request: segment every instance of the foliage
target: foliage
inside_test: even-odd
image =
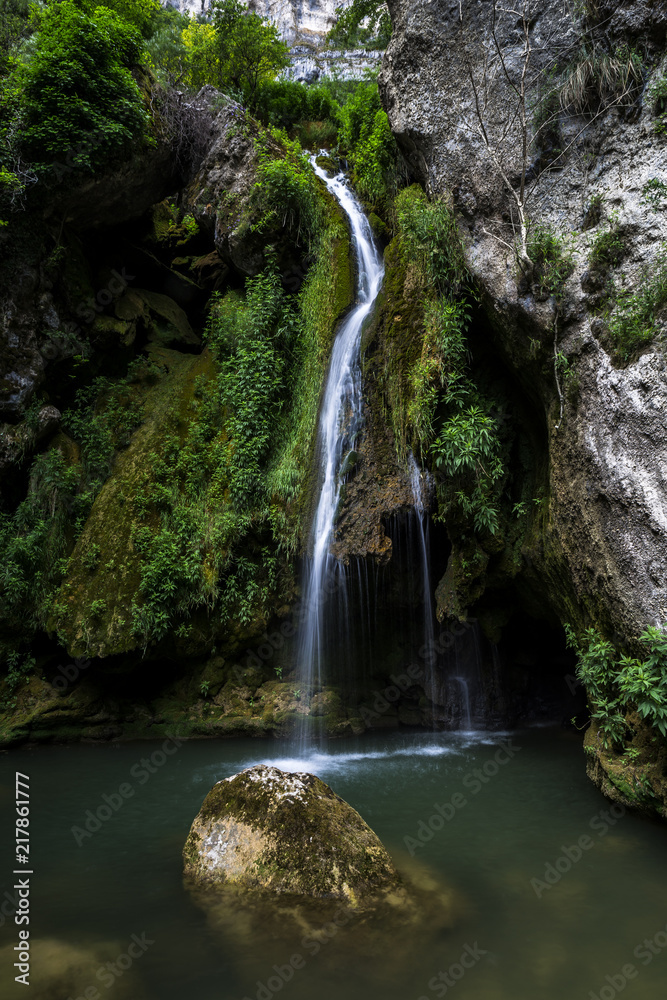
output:
[[[623,712],[634,708],[642,718],[657,729],[663,737],[667,737],[667,636],[661,628],[649,627],[639,638],[647,657],[642,660],[624,655],[617,658],[611,643],[601,638],[596,629],[585,630],[583,643],[578,643],[571,628],[565,627],[569,645],[576,650],[579,660],[576,674],[586,688],[594,710],[592,716],[598,722],[605,746],[622,743],[626,727]]]
[[[0,0],[0,77],[7,72],[14,51],[19,42],[30,34],[32,29],[31,16],[33,9],[32,0]]]
[[[0,546],[4,555],[0,572],[0,622],[21,635],[28,629],[44,627],[54,591],[62,576],[62,559],[67,551],[72,522],[85,511],[88,497],[76,495],[80,476],[76,468],[68,467],[60,451],[52,450],[36,457],[30,471],[30,488],[27,496],[12,514],[0,511]]]
[[[443,201],[429,202],[421,189],[414,186],[400,192],[395,201],[397,239],[403,258],[418,273],[424,297],[421,355],[411,367],[408,378],[409,396],[406,414],[414,445],[425,456],[430,455],[440,475],[438,486],[442,518],[447,510],[458,509],[477,532],[498,532],[499,518],[496,504],[504,472],[498,423],[489,413],[490,403],[472,381],[468,367],[468,333],[472,312],[468,299],[473,291],[453,213]],[[398,441],[403,436],[399,426]]]
[[[159,0],[76,0],[76,5],[94,20],[97,16],[97,10],[105,8],[114,12],[118,17],[137,28],[143,33],[147,34],[150,26],[161,9]]]
[[[233,504],[238,511],[248,510],[258,503],[262,494],[262,468],[271,444],[273,428],[281,407],[281,391],[283,387],[283,360],[277,345],[286,332],[284,295],[279,276],[271,269],[247,283],[245,301],[228,297],[216,303],[211,315],[207,338],[220,367],[219,388],[221,402],[230,409],[229,431],[234,443],[229,465],[229,487]]]
[[[272,125],[284,129],[290,129],[298,123],[308,121],[336,121],[338,112],[338,104],[325,86],[308,86],[289,80],[266,80],[258,88],[254,112],[264,125]]]
[[[563,238],[548,226],[539,224],[532,224],[529,228],[526,244],[526,252],[532,263],[532,281],[539,293],[550,295],[560,298],[563,292],[565,282],[574,270],[573,254]]]
[[[249,107],[254,110],[259,88],[263,81],[273,78],[282,69],[289,65],[289,47],[280,37],[276,26],[254,13],[248,11],[245,5],[237,0],[212,0],[211,15],[216,34],[216,42],[219,64],[219,75],[218,84],[224,87],[232,87],[242,94]]]
[[[191,19],[181,34],[186,66],[186,82],[192,87],[197,90],[207,83],[219,86],[224,86],[224,71],[220,64],[220,55],[218,41],[218,32],[213,24]]]
[[[57,161],[66,159],[82,170],[94,170],[126,148],[130,140],[146,134],[148,117],[129,67],[140,59],[142,48],[141,36],[135,28],[104,7],[96,8],[94,19],[78,9],[71,0],[63,0],[43,11],[30,60],[19,63],[12,72],[9,105],[12,119],[6,129],[17,137],[18,151],[43,169]]]
[[[387,116],[381,105],[376,83],[360,83],[342,107],[339,114],[339,140],[341,150],[350,162],[353,183],[362,197],[374,203],[393,196],[397,191],[399,179],[398,162],[398,149],[390,129]]]
[[[185,30],[193,23],[190,18],[171,7],[162,8],[151,24],[151,32],[146,44],[146,54],[149,64],[161,80],[174,87],[186,78],[188,50],[184,38]]]
[[[667,183],[664,182],[657,178],[651,178],[642,186],[642,200],[650,206],[653,211],[657,211],[667,207]]]
[[[600,271],[617,266],[621,263],[625,252],[625,244],[618,220],[618,216],[615,212],[611,217],[609,227],[597,234],[593,242],[589,256],[589,262],[592,267]]]
[[[496,533],[498,529],[498,513],[492,502],[493,488],[504,475],[504,469],[500,457],[500,446],[496,421],[477,405],[472,405],[465,409],[460,409],[443,422],[439,435],[432,447],[436,466],[456,483],[467,480],[473,484],[471,488],[457,490],[456,497],[465,513],[473,517],[475,531]]]
[[[611,337],[617,352],[622,358],[627,359],[640,347],[651,342],[657,332],[660,313],[667,304],[667,244],[663,244],[656,257],[655,262],[636,291],[621,292],[617,298],[617,305],[608,322]]]
[[[12,651],[7,658],[7,673],[5,677],[5,682],[7,693],[2,703],[2,707],[6,710],[14,708],[16,704],[16,700],[10,697],[20,687],[35,668],[36,664],[34,657],[22,654],[18,651]]]
[[[353,0],[349,6],[336,8],[337,20],[336,24],[329,34],[328,39],[333,46],[344,48],[353,48],[365,43],[373,47],[386,48],[391,36],[392,26],[386,2],[382,0]],[[363,21],[367,21],[367,27],[362,27]]]
[[[435,287],[440,293],[456,292],[468,286],[469,277],[455,219],[452,211],[444,201],[429,202],[421,189],[416,184],[399,193],[395,200],[395,208],[400,245],[405,255],[416,263],[421,270],[427,285]]]
[[[146,359],[140,358],[131,365],[126,378],[115,382],[104,376],[97,377],[87,386],[76,391],[74,407],[64,413],[63,424],[67,430],[81,445],[83,466],[87,483],[97,492],[110,473],[115,453],[128,445],[133,432],[141,423],[143,408],[138,396],[135,383],[142,379],[153,380],[159,373],[159,369]]]
[[[654,131],[658,134],[663,134],[667,133],[667,79],[664,75],[660,74],[651,84],[648,89],[648,95],[649,100],[652,104],[653,114],[655,119],[654,126]]]
[[[269,130],[274,143],[267,140],[258,142],[258,161],[257,180],[253,194],[253,203],[261,218],[253,227],[260,232],[270,227],[286,231],[298,246],[305,243],[310,246],[321,230],[323,224],[322,209],[318,193],[317,181],[307,158],[302,152],[298,141],[290,142],[284,134]],[[283,151],[283,156],[275,156],[275,144],[277,140]]]
[[[408,420],[412,426],[422,452],[426,452],[434,438],[434,421],[438,404],[443,402],[447,405],[457,404],[466,396],[468,385],[465,375],[466,332],[470,316],[469,306],[463,301],[443,297],[428,301],[425,308],[424,327],[421,356],[410,372],[409,379],[411,394],[407,412]]]
[[[597,722],[605,747],[622,743],[626,728],[621,699],[614,683],[615,674],[614,649],[611,643],[601,637],[594,628],[585,630],[583,643],[579,643],[571,626],[566,625],[565,629],[568,646],[576,652],[578,657],[577,676],[586,689],[591,703],[592,717]]]

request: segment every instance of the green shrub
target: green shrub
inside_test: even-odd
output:
[[[220,366],[219,389],[221,402],[230,409],[229,432],[233,442],[230,460],[230,492],[235,508],[240,511],[249,510],[261,501],[263,486],[263,465],[270,448],[276,418],[282,405],[281,394],[283,387],[283,356],[278,348],[285,316],[285,298],[279,276],[270,270],[247,282],[245,300],[229,297],[217,301],[212,311],[206,338]]]
[[[14,51],[21,40],[28,36],[33,29],[33,23],[30,18],[33,11],[33,0],[0,0],[0,78],[8,71]]]
[[[660,74],[652,83],[648,89],[648,98],[652,105],[652,112],[655,120],[654,125],[654,129],[657,134],[662,134],[667,133],[667,79],[664,75]]]
[[[62,577],[63,561],[72,538],[72,523],[86,510],[88,498],[78,495],[79,474],[76,468],[68,467],[60,451],[52,450],[35,458],[30,471],[30,488],[27,496],[12,514],[0,511],[0,546],[3,556],[0,572],[0,622],[16,634],[24,635],[36,628],[45,626],[51,602]]]
[[[626,729],[623,712],[634,708],[642,718],[657,729],[663,737],[667,737],[667,636],[661,629],[650,627],[639,637],[647,655],[645,660],[625,656],[617,657],[611,643],[603,639],[595,629],[585,630],[583,643],[578,643],[570,626],[566,626],[567,642],[578,654],[577,676],[587,690],[593,710],[592,716],[598,723],[605,746],[622,744]]]
[[[4,710],[12,710],[16,705],[16,699],[11,697],[19,687],[23,684],[30,674],[34,671],[36,664],[34,657],[22,654],[18,651],[12,651],[7,658],[7,672],[5,676],[5,682],[7,694],[0,705]]]
[[[327,88],[320,86],[311,87],[289,80],[266,80],[258,88],[254,112],[264,125],[272,125],[285,129],[290,129],[300,122],[327,122],[336,123],[338,112],[338,105]]]
[[[599,271],[605,271],[620,264],[625,254],[625,244],[621,230],[619,226],[617,214],[613,214],[608,228],[598,233],[593,242],[589,256],[589,262],[591,267]]]
[[[464,512],[473,518],[475,530],[479,532],[487,531],[495,534],[498,529],[498,513],[492,502],[494,487],[505,473],[500,457],[500,445],[496,421],[476,404],[465,409],[461,408],[442,423],[439,435],[431,449],[437,468],[454,481],[449,488],[456,490],[456,497]],[[455,489],[459,483],[466,483],[467,489]]]
[[[80,443],[82,452],[82,461],[88,483],[98,490],[110,474],[116,451],[128,446],[133,431],[142,423],[143,405],[132,382],[133,375],[137,370],[136,366],[126,378],[114,382],[104,376],[98,377],[88,386],[77,391],[74,406],[63,414],[63,424],[72,437]],[[153,377],[151,362],[144,362],[148,379]]]
[[[427,285],[433,286],[443,293],[459,289],[468,285],[469,278],[456,221],[450,208],[442,201],[429,202],[421,188],[414,185],[399,192],[395,200],[395,208],[400,245],[405,255],[419,267]]]
[[[82,9],[89,17],[95,19],[97,10],[103,8],[113,11],[120,18],[146,34],[149,32],[149,28],[161,11],[159,0],[76,0],[76,5]]]
[[[533,265],[531,276],[532,282],[539,294],[561,297],[566,280],[574,270],[573,254],[562,237],[548,226],[537,224],[530,224],[525,250]]]
[[[10,102],[13,119],[7,129],[19,133],[19,153],[43,170],[61,159],[85,172],[97,169],[128,148],[130,142],[147,135],[149,118],[129,68],[140,59],[143,45],[139,31],[107,8],[97,7],[94,19],[78,9],[71,0],[62,0],[43,11],[31,58],[17,65],[11,78],[13,96]]]
[[[657,325],[661,312],[667,304],[667,244],[663,244],[657,256],[654,264],[646,274],[637,291],[622,292],[617,297],[617,304],[608,321],[610,334],[617,354],[623,359],[627,359],[641,347],[651,342],[657,333]]]
[[[389,126],[387,116],[381,105],[376,83],[360,83],[341,108],[339,115],[339,137],[341,152],[350,160],[352,181],[362,197],[373,203],[392,197],[398,188],[398,149]]]
[[[257,179],[253,195],[253,204],[261,218],[253,227],[260,232],[268,227],[287,232],[298,246],[305,244],[311,246],[321,231],[323,224],[323,210],[318,194],[317,181],[306,155],[302,153],[299,142],[289,142],[284,134],[274,132],[274,137],[283,147],[283,155],[276,156],[275,147],[271,148],[267,143],[259,143]]]
[[[391,36],[392,26],[386,3],[382,0],[353,0],[345,9],[341,6],[335,9],[338,15],[336,24],[329,34],[328,39],[331,45],[344,48],[354,48],[361,44],[384,49],[388,44]],[[362,22],[368,26],[362,27]]]
[[[650,206],[653,211],[663,210],[667,205],[667,183],[657,178],[651,178],[642,186],[642,200]]]

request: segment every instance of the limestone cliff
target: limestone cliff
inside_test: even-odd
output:
[[[389,0],[394,30],[379,82],[391,125],[409,163],[431,196],[448,199],[455,210],[466,253],[499,354],[543,426],[548,504],[540,532],[522,552],[523,570],[542,602],[579,629],[593,625],[627,649],[645,628],[667,620],[667,440],[664,433],[667,392],[663,338],[667,324],[665,273],[667,143],[662,120],[667,16],[663,3],[635,3],[566,5],[548,0],[519,6],[519,15],[510,17],[491,4],[440,0]],[[554,281],[546,280],[539,242],[555,235],[563,267]],[[600,79],[602,60],[614,79]]]

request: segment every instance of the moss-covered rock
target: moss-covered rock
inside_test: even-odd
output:
[[[308,897],[339,898],[354,906],[361,905],[376,893],[384,893],[401,885],[401,879],[383,845],[357,812],[316,776],[305,773],[287,773],[273,767],[259,765],[216,784],[205,800],[192,826],[183,851],[186,875],[200,882],[232,882],[248,888]]]

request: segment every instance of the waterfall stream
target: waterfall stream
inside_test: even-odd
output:
[[[340,325],[333,348],[319,415],[317,450],[319,469],[319,492],[304,575],[304,620],[299,640],[298,661],[302,680],[309,690],[321,684],[324,650],[323,618],[327,599],[337,590],[340,598],[345,599],[345,568],[329,552],[340,497],[342,481],[341,469],[347,456],[353,452],[362,421],[362,403],[360,357],[361,332],[364,322],[373,310],[384,276],[383,262],[375,244],[369,222],[342,173],[330,179],[312,157],[313,168],[339,203],[349,220],[357,263],[356,304]]]

